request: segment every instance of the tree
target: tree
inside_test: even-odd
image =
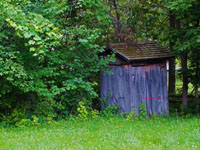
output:
[[[198,50],[199,44],[199,10],[198,12],[199,4],[199,0],[188,0],[158,1],[150,0],[146,1],[142,0],[143,1],[133,0],[123,1],[107,0],[110,7],[109,13],[112,18],[116,33],[114,36],[121,40],[122,34],[126,37],[127,32],[132,33],[131,37],[134,41],[141,40],[143,41],[147,39],[150,40],[154,40],[171,49],[175,54],[181,58],[183,83],[182,94],[183,101],[183,105],[187,105],[187,96],[188,82],[192,82],[189,80],[195,77],[192,75],[189,79],[188,63],[188,57],[193,57],[190,59],[195,60],[194,56]],[[169,66],[169,94],[175,94],[175,59],[171,58]],[[131,31],[122,30],[130,27]],[[196,92],[198,88],[198,84],[195,84]],[[198,74],[197,68],[195,73]],[[115,42],[117,40],[113,38]],[[195,64],[198,66],[198,63]]]
[[[175,58],[170,58],[169,63],[169,91],[168,89],[169,94],[175,95],[176,93],[176,89],[175,84],[176,80],[175,75]],[[172,34],[170,40],[169,39],[169,44],[170,50],[174,51],[173,48],[175,44],[175,37],[173,33],[175,29],[176,25],[176,17],[174,13],[172,12],[174,11],[169,11],[170,21],[170,31],[172,31],[168,33]]]
[[[97,82],[91,79],[94,75],[107,66],[110,59],[109,57],[106,58],[98,57],[98,53],[103,51],[104,38],[107,33],[107,28],[110,22],[110,18],[106,13],[106,7],[101,0],[95,1],[88,0],[70,1],[66,0],[62,1],[53,0],[45,1],[30,0],[24,1],[17,0],[13,1],[6,0],[0,2],[0,32],[0,83],[1,87],[0,92],[0,99],[1,107],[0,120],[9,119],[16,121],[29,117],[34,114],[38,116],[45,116],[52,115],[57,118],[64,117],[70,113],[75,113],[79,101],[86,99],[88,104],[91,104],[93,99],[99,97],[95,89]]]
[[[174,1],[170,3],[169,8],[173,11],[175,12],[177,19],[177,24],[176,22],[177,30],[177,39],[175,45],[177,51],[181,56],[181,63],[182,69],[183,83],[182,94],[183,102],[182,102],[184,106],[187,106],[187,100],[188,80],[188,67],[187,63],[188,59],[188,54],[192,54],[198,49],[200,42],[200,33],[199,22],[200,14],[198,10],[200,3],[198,0],[190,0],[192,1],[186,0],[182,0],[184,1]],[[189,56],[192,57],[192,55]]]

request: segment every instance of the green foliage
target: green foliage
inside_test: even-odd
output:
[[[180,114],[183,116],[190,115],[194,114],[192,115],[197,114],[199,114],[200,110],[200,103],[199,99],[191,98],[193,99],[189,99],[189,101],[188,106],[186,106],[180,105]]]
[[[106,106],[102,112],[101,112],[103,116],[107,118],[111,118],[115,116],[117,114],[119,107],[120,106],[114,105],[116,106],[111,105],[107,105],[109,106]]]
[[[97,74],[102,70],[108,66],[108,62],[113,58],[109,57],[106,58],[98,57],[98,53],[103,51],[104,37],[107,32],[107,27],[110,22],[109,16],[105,13],[106,9],[101,0],[95,1],[85,0],[87,1],[77,1],[74,7],[69,1],[63,1],[59,2],[55,0],[45,1],[34,1],[30,0],[24,1],[7,1],[0,1],[0,87],[0,121],[12,120],[12,122],[19,122],[23,119],[30,119],[34,115],[38,116],[40,120],[44,120],[50,116],[55,119],[66,118],[69,113],[76,113],[79,100],[85,98],[91,103],[94,98],[98,99],[97,89],[98,83]]]
[[[99,117],[100,114],[98,110],[94,109],[93,110],[89,103],[88,102],[88,101],[84,99],[82,100],[78,103],[77,113],[78,111],[78,118],[82,120],[86,120],[90,118],[95,118]]]
[[[77,114],[77,107],[84,106],[94,106],[99,99],[99,72],[108,67],[108,62],[113,61],[113,56],[103,57],[97,55],[102,51],[107,42],[119,41],[119,39],[112,38],[112,32],[116,30],[119,23],[122,30],[119,31],[122,37],[130,38],[137,41],[146,39],[155,40],[168,47],[170,41],[175,43],[173,48],[178,55],[187,50],[189,58],[189,70],[182,70],[182,74],[187,73],[190,82],[195,86],[199,86],[199,47],[200,41],[199,14],[199,0],[184,0],[166,1],[156,0],[140,1],[136,0],[132,1],[117,1],[117,8],[115,9],[110,1],[98,0],[79,0],[75,1],[69,0],[50,0],[46,1],[36,0],[5,0],[0,2],[0,104],[0,122],[7,122],[15,124],[17,122],[26,122],[26,119],[31,119],[31,116],[36,115],[41,121],[66,118],[71,114]],[[181,32],[176,29],[169,31],[169,12],[172,12],[181,23]],[[103,113],[106,116],[115,113],[117,109],[107,107]],[[89,109],[90,116],[98,116],[96,111]],[[145,118],[145,107],[140,112],[141,118]],[[87,104],[80,104],[81,99],[87,99]],[[120,20],[116,23],[117,11],[120,16]]]
[[[134,120],[138,120],[139,114],[138,114],[136,109],[134,107],[131,112],[126,116],[126,120],[130,121],[134,119]]]
[[[34,114],[32,117],[33,121],[33,125],[38,125],[38,120],[39,120]]]
[[[78,105],[77,112],[78,112],[78,116],[81,120],[85,120],[88,119],[89,115],[89,109],[85,102],[84,101],[80,101]]]
[[[139,107],[139,113],[138,113],[136,108],[133,108],[131,112],[130,113],[126,115],[126,120],[130,121],[133,120],[143,120],[147,119],[147,111],[144,104],[141,104]]]
[[[139,108],[139,118],[140,120],[144,120],[147,119],[147,112],[145,104],[141,104]]]
[[[15,126],[16,124],[16,128],[17,127],[33,126],[35,126],[39,125],[39,118],[34,115],[29,119],[21,119],[20,121],[16,122]]]
[[[29,119],[21,119],[23,120],[19,121],[15,124],[17,126],[15,127],[20,127],[31,126],[32,125],[32,121]]]
[[[170,107],[170,113],[173,114],[184,116],[191,115],[191,114],[194,115],[198,115],[200,111],[200,99],[198,98],[194,98],[194,96],[190,95],[188,97],[188,106],[183,106],[181,102],[181,97],[182,96],[178,95],[175,97],[169,97],[170,103],[169,101]]]
[[[100,113],[98,110],[95,109],[91,111],[91,114],[92,118],[95,118],[99,117]]]

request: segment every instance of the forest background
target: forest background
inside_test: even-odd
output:
[[[199,94],[198,90],[200,82],[200,70],[199,66],[200,48],[200,0],[5,0],[0,2],[0,122],[15,123],[22,121],[23,119],[38,118],[45,121],[49,118],[58,120],[63,119],[71,115],[77,115],[81,111],[90,110],[94,113],[100,110],[101,99],[99,95],[100,91],[99,78],[99,72],[108,67],[108,63],[114,60],[114,55],[99,58],[98,54],[103,51],[106,45],[113,42],[132,42],[152,40],[172,50],[176,57],[169,60],[169,93],[172,98],[179,99],[174,95],[181,95],[179,103],[181,107],[187,110],[194,110],[197,114],[199,111]],[[176,92],[176,78],[182,82],[180,92]],[[191,94],[192,99],[188,101],[188,84],[191,85]],[[176,74],[175,68],[175,64],[180,64],[181,68]],[[189,105],[191,100],[193,106]]]

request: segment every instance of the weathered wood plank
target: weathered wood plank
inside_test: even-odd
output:
[[[156,113],[159,114],[169,114],[168,105],[167,80],[167,74],[166,69],[165,62],[161,63],[151,64],[144,66],[140,66],[136,67],[131,65],[115,66],[110,66],[110,69],[113,73],[113,75],[101,74],[101,97],[104,98],[109,96],[108,101],[110,105],[116,105],[120,106],[119,113],[124,112],[129,113],[135,107],[139,113],[139,107],[141,104],[145,104],[148,114]],[[112,93],[111,97],[108,93]]]

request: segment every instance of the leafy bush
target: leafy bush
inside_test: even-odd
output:
[[[78,112],[78,116],[81,120],[85,120],[89,118],[89,109],[88,105],[85,105],[87,104],[83,101],[80,101],[78,105],[77,112]]]
[[[80,99],[86,98],[91,104],[93,100],[98,98],[97,89],[98,83],[95,79],[100,70],[108,66],[108,62],[113,58],[109,57],[99,57],[98,54],[103,51],[103,37],[107,33],[106,29],[110,21],[109,17],[105,12],[105,8],[101,0],[91,3],[91,0],[78,1],[75,8],[71,3],[64,1],[59,2],[55,0],[45,1],[34,1],[30,0],[24,1],[9,1],[0,1],[0,83],[1,87],[0,92],[0,121],[23,122],[23,124],[34,115],[38,116],[41,120],[50,116],[56,119],[64,118],[71,113],[76,114],[77,107]]]
[[[91,114],[92,118],[97,118],[100,114],[101,113],[97,110],[95,109],[91,111]]]
[[[139,108],[139,119],[142,120],[146,119],[147,117],[147,111],[145,107],[146,107],[145,104],[141,104]]]
[[[139,107],[139,113],[137,113],[137,109],[135,108],[134,107],[130,113],[126,115],[126,120],[130,121],[133,120],[139,120],[137,119],[142,120],[148,119],[147,118],[147,111],[144,104],[141,104]]]
[[[21,119],[20,121],[16,122],[15,126],[16,125],[18,127],[32,126],[36,126],[39,125],[39,118],[34,115],[29,119]]]
[[[133,108],[131,112],[126,116],[126,120],[128,120],[129,121],[135,119],[133,120],[137,120],[139,116],[139,114],[137,112],[136,108]]]
[[[116,115],[118,111],[119,107],[120,106],[114,105],[116,106],[110,105],[106,106],[105,109],[100,113],[105,117],[110,118]]]
[[[171,97],[169,97],[170,101],[169,102],[170,108],[170,112],[172,113],[179,114],[184,116],[188,114],[199,114],[200,110],[200,99],[198,98],[193,98],[195,97],[191,95],[189,96],[188,97],[188,106],[183,106],[182,104],[182,100],[181,96]]]

